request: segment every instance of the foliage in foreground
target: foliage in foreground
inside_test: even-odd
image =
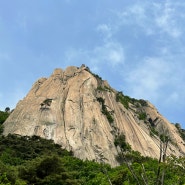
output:
[[[26,136],[11,135],[5,136],[0,135],[0,185],[75,185],[130,185],[185,185],[185,157],[178,158],[174,156],[168,157],[165,163],[159,163],[158,160],[141,156],[139,152],[132,151],[130,145],[126,144],[125,137],[122,133],[121,135],[115,137],[115,141],[114,143],[116,147],[120,147],[121,151],[120,155],[115,158],[122,164],[118,167],[112,168],[104,163],[100,164],[93,161],[83,161],[74,157],[72,153],[65,150],[51,140],[46,140],[37,136],[30,137]],[[10,114],[0,111],[0,126],[8,116]],[[161,180],[160,176],[164,176],[164,183],[157,181],[157,176]],[[164,174],[160,173],[158,175],[159,167]]]
[[[124,163],[118,167],[112,168],[108,165],[104,164],[99,164],[92,161],[83,161],[72,156],[72,153],[66,151],[60,148],[60,146],[55,144],[50,140],[46,140],[36,136],[31,137],[25,136],[8,135],[7,137],[1,136],[0,141],[0,185],[4,184],[8,185],[12,184],[21,185],[27,184],[50,185],[60,185],[58,184],[68,185],[72,184],[77,185],[109,185],[111,183],[116,185],[139,184],[137,183],[143,184],[143,176],[144,176],[148,184],[155,184],[156,176],[158,165],[158,161],[154,159],[142,157],[138,152],[131,151],[124,156],[129,162],[129,167],[128,169],[128,164]],[[176,184],[181,185],[185,184],[184,170],[185,164],[185,158],[179,158],[171,157],[166,164],[160,164],[161,168],[165,168],[165,179],[164,184],[169,185]],[[129,168],[132,169],[139,181],[137,182]]]
[[[4,133],[3,132],[3,125],[4,121],[8,118],[9,114],[10,114],[9,111],[0,111],[0,134]]]

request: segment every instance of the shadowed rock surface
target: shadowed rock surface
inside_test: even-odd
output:
[[[52,75],[48,78],[41,78],[35,83],[25,98],[19,102],[14,110],[4,124],[4,135],[11,133],[30,136],[37,135],[47,139],[52,139],[57,143],[68,150],[72,150],[77,158],[100,161],[104,161],[114,166],[119,165],[115,158],[118,154],[119,148],[115,147],[114,143],[115,137],[122,133],[126,136],[126,141],[131,145],[132,149],[138,151],[143,155],[157,158],[159,157],[160,135],[165,133],[170,139],[167,154],[172,154],[177,156],[185,154],[185,143],[182,139],[176,127],[163,117],[152,104],[144,100],[137,100],[126,96],[110,87],[108,82],[104,81],[99,77],[90,72],[89,68],[83,65],[80,68],[72,66],[64,70],[60,69],[55,69]]]

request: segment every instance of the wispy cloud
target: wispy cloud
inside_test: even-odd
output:
[[[101,24],[97,26],[97,31],[101,33],[103,37],[104,40],[110,39],[112,37],[112,33],[113,31],[111,26],[107,24],[103,23],[105,24]]]
[[[116,12],[112,11],[118,18],[98,25],[96,29],[97,33],[102,36],[102,44],[91,49],[80,49],[76,50],[74,49],[67,52],[67,58],[69,62],[78,59],[80,61],[88,61],[91,63],[91,67],[98,72],[104,64],[114,68],[118,67],[120,72],[124,74],[123,78],[125,82],[127,91],[131,96],[135,97],[148,99],[154,102],[159,101],[165,97],[165,95],[168,91],[169,100],[174,101],[179,101],[179,98],[183,96],[181,92],[185,92],[182,86],[179,88],[179,92],[174,88],[177,87],[176,80],[179,83],[183,83],[183,77],[179,79],[179,74],[174,73],[174,68],[175,68],[182,73],[181,69],[177,68],[177,61],[182,67],[182,56],[174,55],[176,49],[176,45],[184,47],[179,38],[181,37],[184,31],[182,27],[179,26],[179,21],[181,21],[183,17],[182,11],[179,13],[178,11],[180,4],[170,0],[166,0],[162,2],[151,1],[150,3],[145,0],[141,2],[125,6],[122,11]],[[129,31],[130,28],[131,35],[135,36],[136,31],[140,37],[140,35],[146,35],[145,39],[149,36],[152,36],[149,46],[153,48],[152,55],[147,53],[149,48],[146,48],[144,52],[140,50],[140,46],[132,42],[128,43],[128,41],[123,43],[124,40],[117,40],[126,26]],[[133,55],[138,55],[137,59],[133,60],[132,56],[128,56],[124,49],[128,46],[126,45],[132,45],[131,47]],[[126,65],[128,70],[121,70],[120,65]],[[143,46],[146,40],[143,40]],[[137,51],[133,49],[137,47]],[[166,98],[166,102],[168,102],[168,98]]]
[[[28,93],[28,87],[23,87],[23,84],[28,84],[33,82],[33,78],[49,74],[52,68],[59,67],[63,68],[70,65],[80,66],[83,63],[89,66],[92,71],[97,73],[114,85],[115,89],[123,90],[124,93],[134,97],[147,99],[151,101],[159,107],[165,105],[164,110],[169,110],[172,104],[175,105],[173,110],[177,109],[177,105],[182,104],[182,110],[185,110],[185,86],[184,82],[185,76],[184,71],[185,65],[184,61],[185,57],[184,50],[185,52],[185,1],[164,0],[120,1],[116,3],[103,1],[104,2],[86,3],[79,1],[65,0],[57,3],[53,1],[49,3],[28,3],[24,4],[14,3],[10,6],[5,0],[2,7],[5,10],[0,12],[0,33],[1,37],[0,48],[0,73],[3,87],[0,92],[0,101],[1,105],[10,106],[20,99],[24,93],[17,91],[16,89],[23,89]],[[24,77],[26,82],[21,82]],[[15,85],[15,80],[20,81]]]
[[[95,47],[92,53],[93,56],[92,57],[93,62],[100,63],[105,63],[114,67],[115,66],[119,64],[125,63],[124,62],[124,50],[122,46],[119,43],[115,42],[108,42],[101,46]]]
[[[185,100],[185,89],[184,80],[185,76],[183,71],[181,63],[177,62],[174,62],[174,58],[170,60],[164,57],[154,58],[147,58],[142,61],[138,62],[135,67],[124,75],[125,83],[127,87],[127,92],[133,97],[146,99],[157,105],[163,102],[163,106],[170,106],[173,104],[178,104],[180,107],[181,102]]]
[[[182,34],[182,28],[180,25],[180,21],[181,23],[184,19],[185,13],[183,15],[181,10],[180,12],[179,9],[180,7],[185,6],[184,2],[180,3],[169,0],[165,0],[165,1],[158,2],[154,1],[152,2],[144,1],[128,6],[122,11],[117,13],[119,20],[119,21],[122,25],[126,25],[127,24],[139,27],[148,35],[157,34],[166,34],[171,37],[176,38],[180,37]]]
[[[163,6],[158,6],[158,8],[155,15],[155,21],[156,25],[163,33],[167,33],[168,35],[172,37],[177,38],[182,35],[182,32],[178,22],[179,21],[179,17],[178,8],[173,5],[175,4],[176,6],[176,3],[170,1],[166,1]],[[178,16],[178,20],[177,18]]]
[[[168,106],[170,106],[172,102],[175,103],[181,102],[182,99],[185,100],[185,89],[184,80],[185,76],[183,70],[183,65],[185,68],[183,51],[185,49],[183,36],[185,32],[185,27],[181,25],[185,18],[185,14],[181,7],[185,8],[185,3],[183,2],[179,3],[171,0],[160,1],[150,1],[144,0],[144,1],[132,4],[133,3],[128,4],[121,11],[113,12],[117,15],[117,19],[109,25],[109,30],[115,26],[113,37],[116,35],[116,30],[118,34],[124,33],[125,27],[130,31],[129,35],[130,37],[127,42],[125,40],[124,45],[131,47],[127,51],[131,49],[135,58],[127,55],[125,51],[125,63],[128,71],[122,70],[124,82],[123,91],[126,91],[130,95],[137,98],[144,98],[158,104],[162,102]],[[147,45],[147,46],[142,52],[142,46]],[[123,43],[119,42],[122,47]],[[138,45],[138,43],[142,43],[142,45]],[[134,36],[138,39],[133,39]],[[123,37],[124,39],[128,38]]]
[[[71,49],[66,52],[65,56],[67,63],[69,63],[73,61],[88,61],[91,65],[97,71],[106,65],[110,66],[111,67],[115,67],[121,64],[124,64],[125,60],[124,48],[118,43],[109,41],[100,46],[97,46],[91,50],[86,49],[86,50],[81,49],[75,50],[77,49]]]
[[[147,58],[135,65],[134,69],[129,71],[126,76],[126,82],[129,88],[129,91],[133,97],[150,99],[155,100],[159,96],[160,90],[162,87],[163,89],[165,85],[169,79],[171,73],[170,66],[167,62],[159,58]]]

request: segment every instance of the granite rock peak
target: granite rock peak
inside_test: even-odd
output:
[[[131,146],[133,150],[139,151],[143,155],[158,158],[160,151],[160,133],[166,134],[170,137],[170,141],[167,154],[172,154],[177,156],[184,155],[185,151],[185,142],[181,137],[176,127],[160,114],[156,108],[149,102],[144,100],[137,100],[124,95],[122,92],[118,92],[109,85],[107,81],[102,80],[99,76],[92,73],[88,67],[84,65],[80,67],[71,66],[64,69],[55,69],[50,78],[41,78],[34,83],[31,89],[24,99],[19,101],[16,107],[4,124],[4,135],[11,133],[30,136],[34,135],[38,135],[44,138],[53,140],[64,148],[73,151],[75,156],[82,159],[94,160],[100,162],[103,160],[113,166],[119,165],[116,159],[120,149],[114,145],[114,141],[117,135],[121,133],[125,135],[127,141]]]

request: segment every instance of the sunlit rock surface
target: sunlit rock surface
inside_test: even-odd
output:
[[[27,136],[38,135],[47,139],[52,139],[57,143],[68,150],[72,150],[75,156],[81,159],[85,159],[94,160],[99,162],[103,161],[114,166],[119,165],[116,159],[119,149],[114,146],[114,138],[122,132],[126,137],[126,141],[131,145],[132,149],[138,151],[143,155],[158,158],[160,151],[160,142],[159,135],[164,134],[168,135],[171,141],[168,147],[167,154],[180,155],[184,155],[185,149],[185,144],[174,125],[168,122],[157,110],[151,103],[143,100],[129,103],[129,107],[125,107],[117,98],[118,92],[110,87],[108,82],[101,80],[101,78],[91,73],[88,67],[83,64],[80,68],[72,66],[64,70],[60,69],[55,69],[52,75],[48,78],[42,78],[35,82],[26,97],[18,103],[16,107],[4,124],[4,134],[13,133],[21,135],[29,135]],[[104,101],[104,106],[114,120],[110,122],[102,109],[102,103],[97,99],[101,97]],[[152,134],[152,128],[159,134]],[[139,117],[144,112],[144,119]]]

